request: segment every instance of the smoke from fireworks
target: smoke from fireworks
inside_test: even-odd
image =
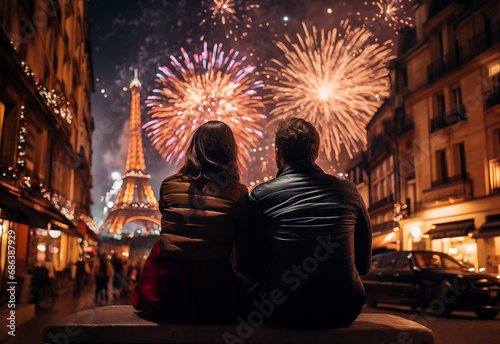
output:
[[[245,63],[246,57],[240,57],[239,52],[232,49],[226,55],[220,44],[214,45],[213,50],[208,51],[206,42],[202,54],[194,54],[192,59],[182,48],[183,63],[179,62],[175,57],[171,56],[171,68],[164,66],[159,68],[156,81],[160,85],[159,89],[153,90],[154,95],[149,96],[146,102],[153,119],[144,125],[154,146],[167,161],[176,164],[183,158],[191,134],[199,125],[211,120],[221,120],[231,127],[245,160],[250,160],[250,150],[257,146],[257,141],[262,135],[262,128],[258,122],[266,117],[261,112],[263,105],[261,97],[257,94],[257,90],[265,85],[262,81],[254,79],[253,74],[255,67]]]
[[[267,86],[272,92],[271,96],[276,105],[270,114],[275,116],[273,121],[292,116],[304,118],[314,124],[321,134],[321,149],[329,160],[338,159],[343,144],[350,157],[357,149],[358,142],[366,144],[365,126],[380,105],[380,99],[389,96],[387,60],[392,57],[388,42],[382,45],[368,43],[373,34],[362,28],[352,28],[347,21],[343,21],[340,28],[326,32],[312,27],[311,33],[303,22],[304,35],[297,34],[297,44],[285,35],[288,44],[278,41],[277,46],[283,51],[286,61],[271,60],[278,66],[270,68],[270,74],[278,79],[280,83]]]
[[[201,2],[205,10],[200,14],[210,18],[206,18],[201,21],[200,26],[208,23],[212,29],[213,28],[218,25],[222,25],[225,30],[226,38],[231,38],[236,41],[247,36],[248,32],[252,25],[253,20],[250,14],[251,10],[255,8],[259,8],[259,5],[254,2],[256,1],[251,2],[243,0],[206,0]],[[203,40],[204,36],[200,38]]]

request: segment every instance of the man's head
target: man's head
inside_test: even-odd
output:
[[[320,141],[319,134],[312,124],[301,118],[288,118],[278,123],[275,130],[276,161],[279,169],[285,164],[307,159],[313,162],[317,159],[319,151],[319,143]]]

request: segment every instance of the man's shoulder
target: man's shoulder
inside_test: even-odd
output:
[[[272,191],[279,190],[285,188],[286,188],[286,184],[282,179],[281,177],[278,177],[271,180],[258,185],[257,186],[253,188],[249,196],[251,201],[256,201],[260,199],[268,194],[274,192]]]
[[[312,174],[308,173],[302,173],[291,175],[278,176],[278,177],[267,182],[260,184],[253,189],[250,194],[250,201],[256,201],[262,199],[268,195],[276,192],[285,191],[290,189],[303,187],[305,182],[310,187],[315,186],[324,190],[328,189],[328,187],[338,190],[340,189],[345,191],[357,193],[357,188],[354,183],[353,183],[347,179],[323,172],[324,173],[316,173]]]

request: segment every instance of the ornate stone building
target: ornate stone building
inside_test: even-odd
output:
[[[415,29],[402,32],[398,57],[391,68],[392,94],[368,125],[369,150],[367,156],[367,170],[370,180],[370,212],[376,226],[385,223],[384,241],[392,248],[407,249],[429,249],[447,253],[477,269],[497,273],[500,262],[500,96],[499,88],[500,72],[500,4],[495,0],[455,1],[414,0]]]
[[[20,279],[26,269],[51,261],[57,271],[62,271],[78,259],[84,248],[94,245],[97,239],[90,214],[92,178],[90,172],[92,154],[91,141],[94,128],[90,110],[90,96],[94,89],[89,26],[87,14],[87,1],[67,0],[22,0],[0,2],[0,229],[0,277],[2,285],[0,293],[5,293],[4,285],[8,276],[6,261],[9,246],[7,233],[15,233],[15,276]]]

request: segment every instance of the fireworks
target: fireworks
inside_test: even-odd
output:
[[[146,102],[153,119],[144,125],[147,130],[153,145],[167,161],[177,164],[182,158],[189,142],[190,135],[199,125],[211,120],[221,120],[230,126],[246,161],[250,160],[250,152],[257,144],[257,140],[262,137],[262,128],[259,124],[259,120],[267,118],[261,112],[263,108],[262,100],[256,90],[265,86],[262,81],[254,79],[253,75],[254,67],[245,63],[246,57],[240,57],[239,52],[232,49],[226,55],[220,44],[214,45],[213,50],[208,51],[206,42],[202,54],[194,54],[192,59],[182,48],[183,63],[179,62],[175,57],[171,56],[171,68],[164,66],[159,68],[156,81],[160,85],[159,89],[153,90],[154,95],[149,96]]]
[[[304,36],[297,34],[298,43],[293,43],[289,37],[285,36],[288,43],[278,42],[277,46],[283,51],[286,61],[271,60],[278,66],[270,69],[270,74],[279,80],[279,84],[267,86],[272,92],[271,96],[276,105],[270,113],[276,117],[272,121],[293,116],[304,118],[314,124],[321,134],[321,149],[329,160],[338,159],[343,144],[350,157],[357,149],[359,142],[366,144],[365,126],[380,105],[380,100],[389,96],[387,60],[392,58],[388,42],[384,44],[368,44],[372,34],[364,28],[352,28],[347,21],[343,21],[338,29],[319,32],[313,25],[311,33],[303,22]]]
[[[254,3],[244,3],[249,1],[239,0],[210,0],[212,1],[204,0],[202,4],[204,8],[203,15],[209,16],[209,19],[206,18],[201,21],[200,26],[201,26],[208,22],[211,28],[221,24],[225,29],[226,38],[231,38],[237,41],[238,39],[246,37],[248,33],[247,30],[251,28],[253,22],[250,13],[251,10],[255,8],[259,8],[259,5]],[[204,36],[200,38],[203,40]]]
[[[371,21],[375,21],[377,17],[395,30],[399,30],[401,27],[408,26],[413,27],[412,19],[407,13],[405,9],[405,5],[403,0],[380,0],[372,2],[371,1],[371,5],[376,7],[375,10],[374,16]],[[408,0],[407,3],[411,3],[411,0]]]

